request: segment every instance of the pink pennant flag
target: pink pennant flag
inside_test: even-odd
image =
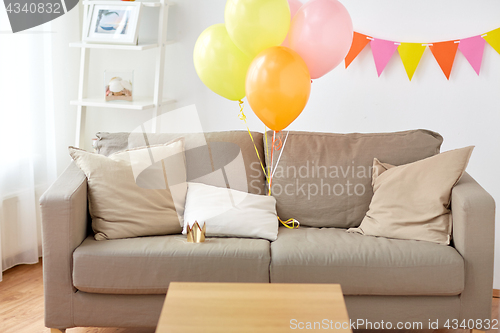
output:
[[[394,53],[398,47],[394,42],[386,40],[378,39],[373,39],[370,43],[378,75],[379,77],[385,68]]]
[[[466,58],[475,71],[479,75],[481,65],[483,56],[484,46],[486,41],[485,41],[480,35],[468,38],[462,39],[461,38],[458,48]]]

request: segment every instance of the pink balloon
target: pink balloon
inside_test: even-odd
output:
[[[291,19],[292,21],[295,15],[302,5],[303,5],[301,1],[297,0],[288,0],[288,2],[290,9],[291,15]],[[289,36],[288,34],[281,46],[290,47],[289,45],[288,36]]]
[[[353,34],[353,28],[351,19],[349,14],[345,7],[337,0],[310,0],[299,9],[292,21],[289,33],[289,39],[290,47],[298,53],[303,58],[307,65],[313,80],[326,74],[338,65],[345,57],[348,53],[352,42]]]

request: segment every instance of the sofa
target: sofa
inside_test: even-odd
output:
[[[185,236],[180,234],[97,241],[93,237],[87,197],[87,178],[73,162],[41,198],[45,303],[45,326],[63,331],[68,328],[84,326],[105,327],[156,327],[170,281],[292,283],[340,283],[348,311],[351,321],[362,320],[366,323],[355,328],[372,328],[368,322],[392,322],[395,329],[398,322],[422,323],[424,330],[431,320],[442,328],[453,319],[468,322],[468,328],[482,329],[475,323],[490,318],[493,276],[495,200],[466,172],[452,191],[451,208],[453,221],[452,242],[449,246],[422,241],[367,236],[346,232],[347,228],[358,226],[368,209],[373,192],[371,186],[370,167],[374,158],[395,165],[410,163],[439,153],[443,137],[427,129],[391,133],[345,134],[297,132],[283,133],[279,139],[284,146],[273,180],[273,194],[276,198],[278,215],[283,219],[294,218],[301,222],[299,229],[279,228],[277,241],[247,238],[214,238],[209,242],[198,244],[185,243]],[[252,142],[245,131],[193,134],[98,133],[97,153],[105,155],[146,144],[164,143],[180,136],[184,136],[188,181],[204,181],[202,176],[221,170],[232,188],[263,195],[267,193],[265,178]],[[265,148],[273,138],[271,133],[252,132],[256,147],[265,167],[273,161],[275,167],[278,153],[271,159],[270,150]],[[330,194],[319,193],[326,185],[330,186]],[[321,171],[323,175],[336,170],[323,180],[318,175]]]

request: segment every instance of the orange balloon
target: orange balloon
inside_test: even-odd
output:
[[[311,80],[307,65],[298,53],[286,47],[280,46],[275,46],[267,49],[258,54],[251,63],[247,73],[245,89],[248,101],[253,111],[266,126],[275,131],[280,131],[284,129],[298,117],[306,105],[309,98],[311,86]]]

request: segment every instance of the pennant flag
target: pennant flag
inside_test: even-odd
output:
[[[459,40],[455,40],[421,44],[419,43],[402,43],[392,41],[374,38],[368,36],[354,31],[351,47],[345,59],[345,68],[348,68],[353,61],[362,51],[366,46],[366,44],[370,43],[375,64],[378,76],[380,77],[396,49],[397,49],[410,82],[411,81],[418,67],[427,46],[429,47],[433,55],[445,76],[449,81],[458,48],[477,74],[480,74],[484,53],[485,44],[487,43],[495,49],[500,55],[500,27],[487,33]]]
[[[347,68],[351,63],[359,54],[365,47],[370,41],[370,39],[368,39],[366,35],[355,32],[354,32],[353,36],[353,40],[349,52],[345,58],[345,68]]]
[[[398,47],[398,51],[402,60],[404,66],[410,82],[412,78],[418,65],[425,50],[426,46],[421,43],[400,43],[402,44]]]
[[[484,38],[499,54],[500,52],[500,28],[498,28],[489,32],[488,32]]]
[[[382,72],[385,68],[393,54],[396,50],[398,46],[394,42],[380,39],[373,39],[370,44],[371,46],[374,59],[377,70],[378,76],[380,76]]]
[[[483,56],[485,41],[480,35],[468,38],[461,39],[458,47],[459,49],[468,61],[478,75],[479,75],[481,65]]]
[[[448,80],[451,72],[455,57],[458,47],[458,43],[455,43],[455,41],[448,41],[444,42],[440,42],[434,43],[429,46],[435,58]]]

